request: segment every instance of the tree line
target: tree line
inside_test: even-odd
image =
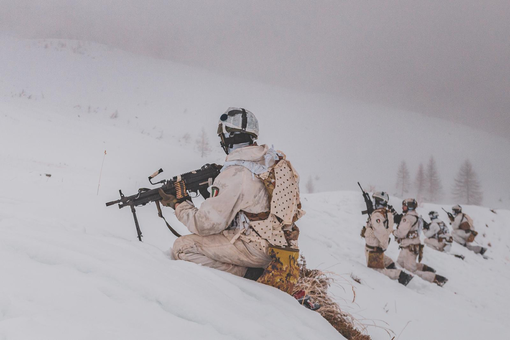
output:
[[[418,201],[437,203],[443,198],[444,192],[442,184],[434,157],[431,157],[425,167],[421,162],[418,168],[414,181],[412,181],[406,162],[402,161],[398,169],[395,195],[403,198],[413,194]],[[474,170],[470,161],[466,160],[461,166],[455,178],[451,191],[453,197],[458,204],[481,205],[483,198],[483,194],[478,176]]]

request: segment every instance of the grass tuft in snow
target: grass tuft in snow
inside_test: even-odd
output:
[[[321,314],[338,332],[348,339],[355,340],[367,340],[372,339],[368,335],[361,333],[356,327],[356,321],[354,317],[348,313],[341,310],[339,306],[328,294],[328,289],[334,281],[327,273],[317,269],[307,269],[305,257],[302,255],[298,264],[300,269],[300,278],[294,288],[295,291],[303,290],[310,296],[312,301],[321,305],[320,309],[317,312]]]

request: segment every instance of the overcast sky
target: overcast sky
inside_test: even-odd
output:
[[[232,75],[303,90],[336,94],[366,102],[409,110],[463,122],[510,138],[510,0],[486,1],[479,0],[325,1],[282,0],[262,1],[220,0],[213,1],[173,0],[0,0],[0,31],[32,38],[70,38],[91,40]]]

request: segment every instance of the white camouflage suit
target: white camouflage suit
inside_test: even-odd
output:
[[[368,266],[369,260],[369,253],[372,251],[386,251],[388,247],[390,235],[392,234],[394,225],[393,214],[385,208],[380,208],[375,210],[374,210],[367,221],[365,236],[365,240],[366,244],[365,249],[365,253]],[[401,270],[396,268],[392,259],[385,255],[383,255],[384,269],[371,268],[387,276],[393,280],[398,280],[401,272]]]
[[[201,204],[200,208],[196,208],[192,203],[187,201],[178,205],[175,210],[176,217],[187,227],[192,234],[180,237],[173,243],[173,258],[192,262],[231,273],[238,276],[244,276],[248,267],[259,268],[264,268],[270,263],[271,259],[266,253],[268,242],[262,238],[248,225],[248,221],[243,219],[241,211],[255,214],[269,211],[270,207],[269,196],[263,182],[252,173],[247,167],[239,165],[232,165],[223,169],[213,182],[213,194]],[[244,146],[229,153],[225,161],[242,161],[253,162],[263,166],[272,166],[275,162],[274,158],[265,157],[269,148],[265,145]],[[242,229],[234,229],[231,225],[235,218],[239,222],[234,224],[243,226],[247,229],[241,233]]]
[[[404,214],[397,228],[393,233],[399,243],[401,250],[398,257],[397,262],[400,266],[414,273],[423,279],[430,282],[434,282],[435,274],[429,271],[424,271],[428,266],[422,263],[418,263],[417,260],[418,252],[410,250],[415,247],[418,248],[420,244],[419,231],[421,228],[423,222],[415,210],[408,210],[408,212]]]
[[[424,242],[426,245],[434,249],[442,252],[444,251],[448,252],[451,247],[451,236],[449,232],[448,228],[444,222],[438,219],[432,219],[430,225],[428,229],[423,228],[423,232],[426,238]]]
[[[468,215],[464,213],[460,213],[455,216],[453,223],[451,223],[452,227],[452,232],[453,240],[463,246],[476,253],[481,253],[483,248],[483,247],[476,245],[467,242],[467,238],[470,236],[471,232],[468,230],[463,230],[459,228],[462,223],[468,221],[470,230],[475,230],[474,225],[472,218]]]

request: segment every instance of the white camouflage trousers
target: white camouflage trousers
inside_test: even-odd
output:
[[[467,233],[463,230],[458,229],[460,230],[455,230],[452,232],[453,240],[459,244],[463,246],[476,253],[476,254],[481,253],[483,247],[476,245],[467,242],[467,238],[469,237],[470,233]]]
[[[402,267],[417,275],[426,281],[433,282],[435,278],[435,273],[430,272],[426,271],[422,271],[425,264],[419,263],[416,261],[418,255],[411,251],[407,248],[402,248],[397,259],[397,263]]]
[[[203,236],[192,234],[179,237],[174,243],[172,252],[175,259],[183,260],[231,273],[238,276],[244,276],[248,267],[259,268],[264,268],[268,266],[272,259],[261,249],[260,245],[255,242],[245,242],[239,239],[232,243],[231,242],[234,232],[227,233],[228,237],[223,234],[218,234],[207,236]]]
[[[391,264],[395,262],[389,257],[383,254],[383,258],[385,269],[370,268],[377,271],[385,275],[391,279],[394,280],[398,280],[400,275],[401,271],[400,269],[389,269],[385,267],[387,267],[391,265]],[[367,263],[368,265],[368,260],[369,252],[365,247],[365,252]]]

